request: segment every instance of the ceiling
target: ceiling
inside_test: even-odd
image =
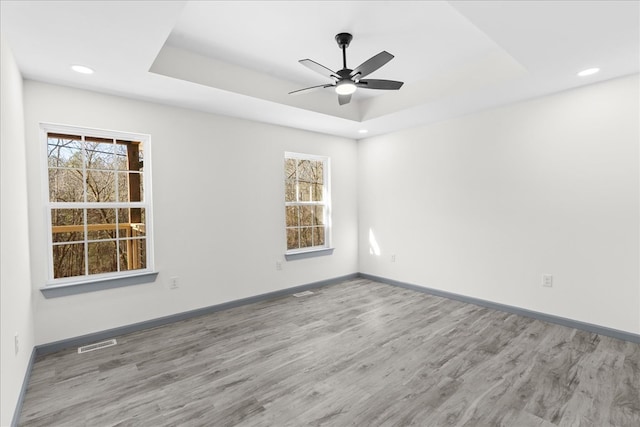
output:
[[[357,139],[364,137],[358,130],[368,129],[366,136],[382,134],[638,72],[640,68],[640,9],[638,1],[223,1],[5,1],[0,1],[1,33],[7,38],[24,78],[31,79],[166,104]],[[292,90],[325,83],[326,79],[297,63],[306,57],[337,71],[343,58],[333,36],[341,32],[350,32],[355,37],[347,51],[348,68],[353,68],[384,49],[396,57],[367,78],[400,80],[406,83],[399,91],[373,91],[360,88],[349,105],[339,106],[332,88],[297,96],[287,95]],[[96,71],[91,75],[77,74],[69,69],[72,64],[87,65]],[[576,77],[577,71],[598,66],[602,72],[588,77]]]

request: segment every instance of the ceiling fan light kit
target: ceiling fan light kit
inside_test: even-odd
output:
[[[344,105],[349,103],[351,99],[351,95],[355,92],[357,88],[387,90],[397,90],[402,87],[403,82],[390,80],[364,79],[363,78],[380,68],[395,57],[389,53],[383,51],[369,59],[353,70],[347,67],[346,54],[346,49],[354,37],[348,33],[340,33],[335,36],[338,47],[342,50],[343,64],[343,68],[338,71],[334,71],[310,59],[305,59],[298,61],[303,65],[316,72],[326,77],[333,79],[333,83],[329,83],[310,87],[293,91],[288,94],[299,94],[325,88],[333,87],[338,95],[339,105]]]
[[[347,80],[343,80],[339,82],[338,82],[336,86],[335,87],[335,92],[340,95],[348,95],[353,94],[356,90],[356,85],[352,82]]]

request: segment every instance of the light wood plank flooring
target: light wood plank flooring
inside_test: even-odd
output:
[[[261,302],[119,337],[117,346],[79,355],[74,348],[38,358],[35,363],[20,420],[22,426],[496,426],[640,426],[640,345],[361,279],[317,289],[313,295],[297,298],[292,296]]]

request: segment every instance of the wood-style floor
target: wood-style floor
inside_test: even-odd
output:
[[[640,345],[370,281],[359,279],[315,290],[313,295],[299,298],[291,296],[253,304],[119,337],[117,346],[83,354],[71,349],[36,359],[20,420],[22,426],[497,426],[640,426]]]

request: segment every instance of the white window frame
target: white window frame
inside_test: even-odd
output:
[[[48,271],[46,285],[40,289],[46,297],[53,297],[142,283],[147,283],[154,280],[157,274],[154,269],[154,264],[152,182],[151,139],[150,135],[135,133],[48,123],[40,123],[40,131],[42,186],[42,194],[46,225]],[[49,190],[48,139],[48,133],[77,135],[94,137],[132,141],[140,141],[144,148],[144,172],[142,176],[142,184],[144,189],[143,202],[87,202],[85,197],[85,202],[51,202]],[[85,275],[54,279],[52,224],[51,213],[53,209],[82,209],[99,208],[145,208],[145,238],[146,268],[141,269],[95,274],[89,274],[85,259]],[[86,246],[88,240],[88,234],[85,229],[83,240]],[[82,191],[86,194],[86,188]]]
[[[304,201],[287,202],[285,197],[284,207],[285,215],[284,232],[285,230],[285,259],[292,260],[330,254],[334,251],[331,245],[332,218],[331,205],[330,164],[330,158],[326,156],[299,153],[286,151],[284,154],[284,160],[289,159],[319,161],[323,161],[323,198],[322,202]],[[286,206],[323,206],[324,232],[324,244],[316,246],[292,249],[287,249],[287,239]],[[296,188],[296,195],[299,194],[298,188]],[[283,185],[286,180],[286,176],[284,176]],[[285,196],[285,190],[282,195]],[[283,167],[283,175],[285,173]],[[296,184],[298,182],[296,177]]]

